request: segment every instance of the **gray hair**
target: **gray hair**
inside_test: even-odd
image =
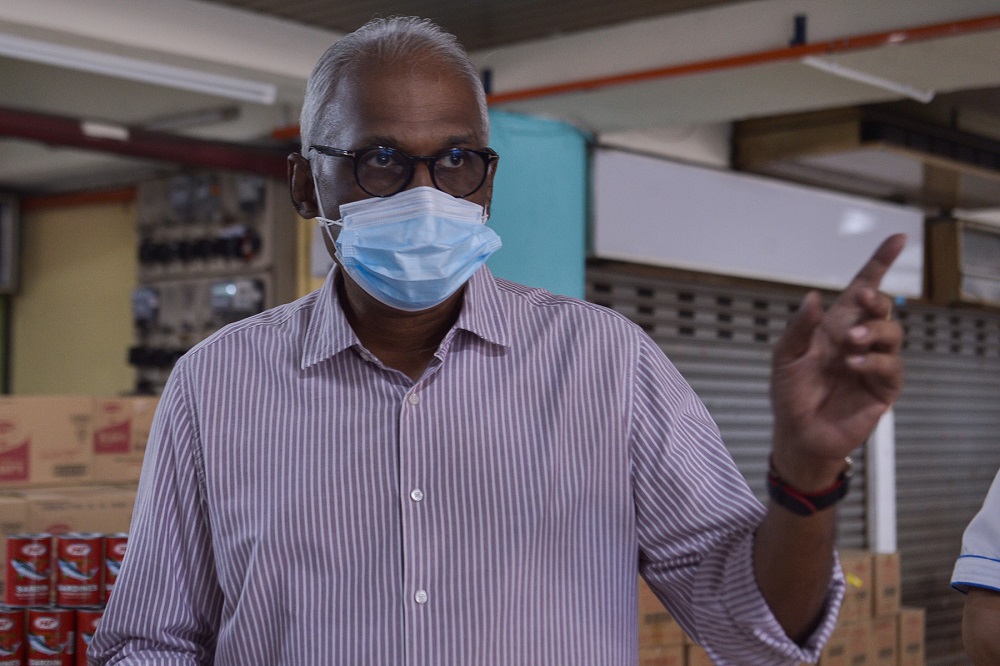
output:
[[[370,58],[382,62],[392,62],[406,59],[416,54],[435,56],[456,67],[468,81],[477,99],[484,129],[488,134],[489,122],[485,92],[478,73],[464,48],[453,35],[445,31],[430,20],[416,17],[391,17],[373,19],[355,31],[346,35],[329,47],[317,63],[309,78],[300,118],[300,132],[303,156],[307,153],[315,138],[314,134],[323,109],[329,102],[337,83],[355,71],[357,66]]]

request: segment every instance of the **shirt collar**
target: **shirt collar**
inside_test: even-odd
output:
[[[463,302],[463,306],[454,328],[468,331],[488,342],[505,347],[510,346],[506,315],[496,282],[488,268],[484,265],[467,281]]]
[[[316,304],[306,328],[300,368],[305,369],[360,343],[342,310],[336,285],[339,268],[336,263],[329,273],[317,295]],[[484,265],[467,282],[461,311],[454,328],[468,331],[488,342],[505,347],[509,346],[509,336],[499,292],[492,274]]]

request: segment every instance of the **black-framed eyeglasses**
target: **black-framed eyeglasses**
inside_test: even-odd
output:
[[[451,148],[431,156],[411,156],[395,148],[378,146],[351,151],[320,145],[312,145],[311,149],[328,156],[348,158],[353,161],[355,178],[359,187],[368,194],[377,197],[388,197],[405,189],[413,178],[417,162],[424,162],[428,167],[432,182],[436,188],[457,198],[465,198],[478,191],[485,181],[491,165],[499,159],[498,154],[490,148],[479,150],[464,148]]]

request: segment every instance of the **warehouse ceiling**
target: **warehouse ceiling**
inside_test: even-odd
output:
[[[870,15],[835,19],[821,13],[832,4],[850,5],[854,0],[820,4],[796,0],[640,0],[623,4],[596,0],[431,0],[423,1],[235,0],[155,2],[151,0],[81,0],[65,6],[128,6],[133,14],[149,13],[148,25],[163,23],[163,12],[210,8],[238,28],[246,16],[275,29],[243,40],[247,49],[259,45],[261,63],[244,65],[246,51],[203,56],[196,41],[201,15],[190,18],[191,45],[168,53],[127,22],[105,31],[50,22],[22,26],[61,0],[10,0],[25,9],[20,17],[0,7],[0,32],[136,58],[272,85],[275,99],[269,103],[227,100],[201,91],[181,90],[0,55],[0,188],[31,195],[112,187],[178,168],[170,157],[171,136],[216,143],[229,159],[240,159],[239,146],[255,146],[279,156],[291,149],[307,69],[271,64],[297,45],[287,37],[295,29],[322,46],[374,16],[413,14],[431,17],[458,36],[481,67],[494,73],[493,107],[563,119],[600,138],[618,133],[720,126],[744,120],[851,107],[881,107],[953,130],[1000,140],[1000,8],[994,0],[959,0],[947,5],[925,1],[909,4],[903,13],[894,0],[872,1]],[[812,183],[817,173],[856,164],[868,170],[901,169],[912,185],[912,159],[839,159],[812,153],[758,170],[795,179],[796,169],[808,166]],[[817,57],[825,64],[860,72],[934,98],[929,103],[901,102],[908,94],[823,71],[805,61]],[[792,16],[797,6],[809,7],[809,38],[794,46]],[[991,181],[978,173],[977,205],[993,205]],[[81,121],[97,126],[98,135],[67,140],[67,127],[81,126]],[[38,132],[49,120],[41,113],[60,117],[62,133]],[[833,188],[870,175],[863,173],[831,178]],[[40,118],[3,117],[8,109]],[[194,143],[186,155],[203,153]]]
[[[344,33],[352,31],[374,16],[413,15],[431,18],[458,37],[461,43],[470,51],[612,25],[629,21],[733,3],[738,0],[631,0],[627,2],[609,2],[605,0],[507,0],[500,2],[477,0],[409,0],[334,2],[327,0],[215,0],[217,3]]]

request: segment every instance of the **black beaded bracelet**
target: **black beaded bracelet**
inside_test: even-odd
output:
[[[845,458],[846,465],[835,483],[828,488],[815,493],[805,493],[787,484],[778,474],[773,465],[773,460],[769,462],[769,470],[767,480],[768,491],[771,498],[779,505],[801,516],[808,516],[834,505],[846,496],[849,488],[849,481],[853,466],[850,458]]]

